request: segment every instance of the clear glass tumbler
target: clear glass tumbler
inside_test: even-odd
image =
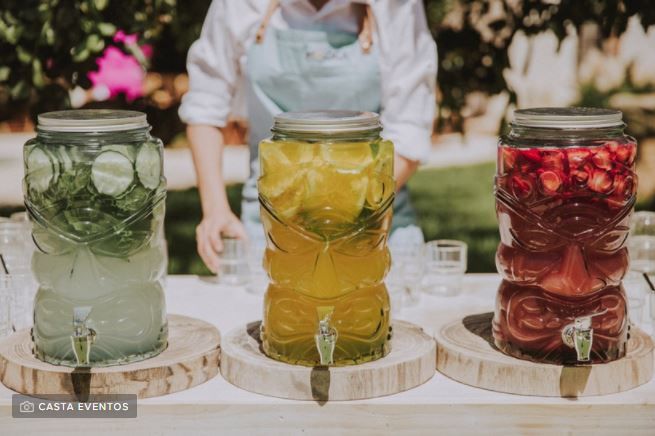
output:
[[[426,244],[426,271],[422,285],[423,291],[429,294],[440,296],[453,296],[458,294],[461,289],[463,277],[467,268],[467,244],[461,240],[439,240],[431,241]]]
[[[12,333],[11,316],[11,296],[14,291],[14,283],[11,275],[2,274],[0,277],[0,338],[8,335]]]
[[[649,273],[655,272],[655,212],[645,211],[635,212],[631,220],[630,231],[628,241],[628,248],[630,256],[630,270]]]
[[[248,246],[246,241],[234,238],[223,238],[223,251],[220,255],[220,261],[218,273],[218,283],[233,286],[245,285],[249,279],[248,252]]]

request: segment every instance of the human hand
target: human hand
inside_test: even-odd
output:
[[[247,239],[245,228],[237,216],[228,210],[210,214],[205,216],[197,227],[196,232],[197,250],[203,261],[210,271],[217,273],[220,262],[220,254],[223,250],[223,246],[222,235],[228,237],[243,239]]]

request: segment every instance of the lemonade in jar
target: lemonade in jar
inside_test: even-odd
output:
[[[290,363],[310,366],[355,364],[378,359],[388,353],[391,330],[389,319],[389,298],[383,280],[389,269],[390,259],[387,241],[391,223],[395,184],[393,177],[393,143],[381,139],[378,115],[370,112],[322,111],[314,112],[283,113],[275,118],[272,137],[261,142],[259,148],[261,175],[258,181],[261,216],[268,242],[263,262],[271,280],[266,294],[262,330],[263,350],[269,357]]]

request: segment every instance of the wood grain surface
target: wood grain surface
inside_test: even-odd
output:
[[[36,359],[32,353],[32,345],[29,329],[20,331],[0,341],[0,381],[9,388],[19,393],[35,396],[46,394],[71,395],[83,401],[90,395],[105,394],[135,394],[140,398],[159,396],[187,389],[207,381],[218,374],[220,351],[220,334],[214,326],[204,321],[180,315],[168,315],[169,338],[167,348],[160,354],[149,359],[124,365],[99,368],[74,368],[52,365]]]
[[[391,341],[391,352],[384,358],[358,365],[338,367],[308,367],[288,364],[271,359],[263,354],[259,334],[259,321],[231,331],[224,337],[222,345],[221,372],[224,378],[231,383],[248,391],[281,398],[301,400],[314,400],[320,403],[336,400],[351,400],[380,397],[411,389],[429,380],[435,373],[435,341],[423,332],[421,328],[412,324],[398,321],[393,324],[394,335]]]
[[[588,365],[568,366],[536,363],[515,358],[504,354],[494,346],[491,330],[491,320],[494,314],[490,312],[467,316],[445,324],[436,329],[437,353],[437,370],[455,380],[472,386],[500,392],[539,396],[575,397],[610,394],[628,390],[648,382],[653,376],[654,345],[652,339],[641,330],[633,326],[631,330],[626,357],[609,363]]]

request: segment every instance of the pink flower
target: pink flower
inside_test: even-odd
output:
[[[127,45],[134,45],[136,44],[138,39],[137,34],[127,34],[122,30],[118,30],[114,36],[113,41],[119,43],[117,42],[121,42]]]
[[[145,73],[138,61],[133,56],[125,54],[119,48],[112,46],[108,46],[105,50],[102,56],[97,59],[98,71],[88,73],[88,77],[95,87],[102,86],[106,87],[110,93],[110,99],[122,92],[125,93],[127,101],[131,101],[143,95],[142,85],[145,77]],[[123,38],[125,35],[120,31],[116,33],[115,40],[121,32]]]

